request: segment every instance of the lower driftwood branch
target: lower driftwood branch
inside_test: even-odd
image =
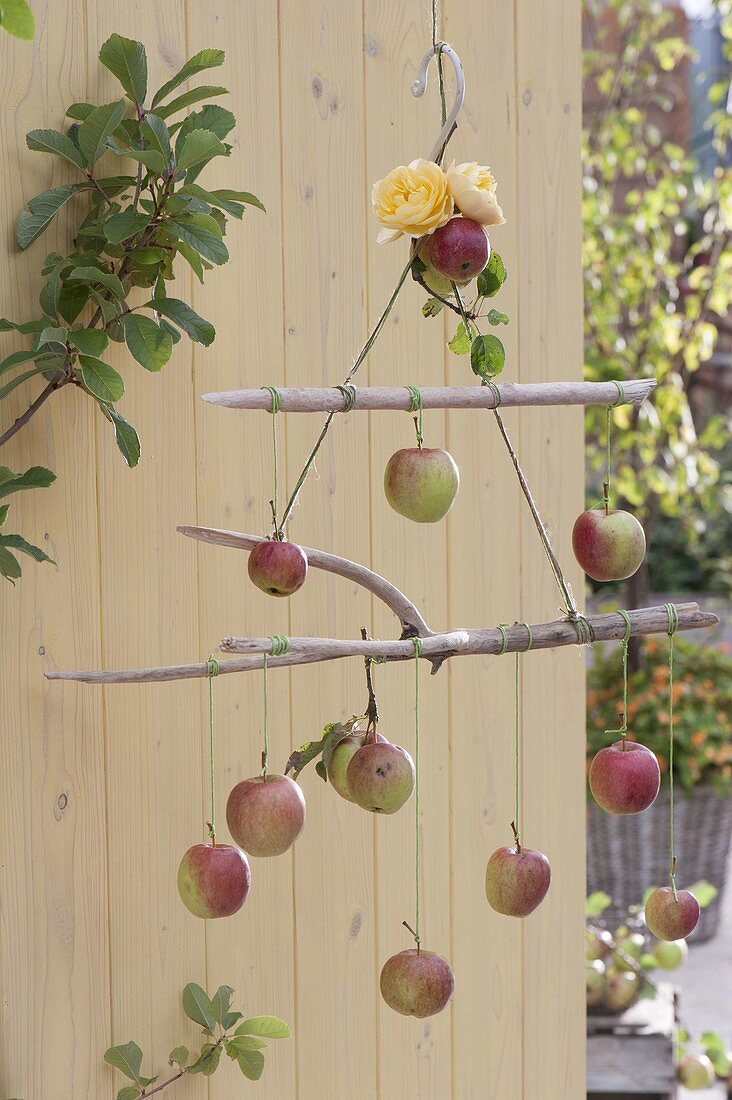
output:
[[[409,639],[394,641],[375,641],[302,638],[291,638],[289,652],[280,656],[267,656],[268,669],[368,655],[388,663],[414,659],[414,646]],[[435,673],[446,658],[459,656],[523,651],[527,649],[529,636],[525,625],[518,623],[506,628],[507,645],[499,628],[478,628],[431,635],[423,642],[422,657],[430,661]],[[54,671],[46,673],[47,679],[80,681],[87,683],[128,683],[157,682],[204,677],[210,673],[206,661],[193,664],[119,671]],[[272,653],[273,641],[268,638],[228,638],[222,642],[222,650],[230,652],[244,649],[249,655],[219,662],[221,674],[262,669],[264,653]],[[534,650],[576,645],[579,641],[577,627],[566,619],[531,626]],[[663,605],[629,611],[632,636],[667,633],[669,624],[667,608]],[[626,621],[617,613],[586,618],[596,641],[620,640],[626,632]],[[702,611],[695,602],[676,605],[679,631],[712,627],[719,621],[716,615]]]

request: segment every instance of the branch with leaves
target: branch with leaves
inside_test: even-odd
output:
[[[218,1070],[223,1052],[237,1065],[243,1075],[251,1080],[258,1080],[263,1072],[265,1040],[287,1038],[291,1035],[288,1026],[276,1016],[258,1016],[245,1019],[243,1012],[231,1010],[234,989],[221,985],[212,998],[197,984],[189,983],[182,992],[182,1007],[187,1017],[202,1028],[204,1041],[198,1053],[192,1052],[184,1045],[177,1046],[171,1051],[168,1061],[170,1067],[178,1067],[164,1080],[161,1073],[149,1077],[142,1074],[143,1052],[134,1041],[109,1048],[104,1055],[105,1062],[121,1072],[133,1084],[122,1086],[115,1100],[141,1100],[159,1093],[190,1075],[212,1076]]]
[[[100,50],[100,62],[118,78],[125,96],[108,104],[74,103],[66,111],[72,122],[66,130],[38,129],[27,134],[28,148],[60,158],[79,178],[34,196],[19,217],[15,236],[23,251],[40,238],[60,211],[83,197],[87,199],[70,254],[48,254],[41,270],[46,280],[40,295],[38,316],[18,322],[0,318],[0,331],[13,331],[29,339],[29,346],[12,352],[0,364],[0,405],[18,386],[43,383],[25,411],[0,432],[0,447],[19,433],[54,394],[70,384],[94,401],[115,432],[115,440],[128,466],[135,467],[140,459],[140,437],[116,407],[125,390],[122,375],[102,358],[112,342],[125,344],[132,358],[147,371],[158,372],[167,364],[182,333],[205,347],[215,339],[215,327],[184,301],[167,293],[180,256],[203,284],[206,273],[230,259],[225,237],[229,218],[241,219],[248,205],[264,210],[260,201],[248,191],[225,189],[207,190],[196,181],[213,158],[229,156],[233,147],[225,141],[237,123],[231,111],[207,101],[227,93],[225,87],[206,85],[179,92],[181,86],[199,73],[223,65],[224,50],[202,49],[148,99],[147,59],[144,44],[113,34]],[[133,174],[112,174],[100,167],[112,155],[137,164]],[[184,115],[187,107],[204,104]]]

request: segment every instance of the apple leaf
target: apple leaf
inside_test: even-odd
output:
[[[235,1035],[253,1035],[276,1039],[281,1038],[289,1038],[291,1034],[289,1027],[280,1019],[274,1016],[264,1015],[247,1019],[238,1026]]]
[[[230,986],[222,985],[218,989],[211,1000],[211,1011],[217,1023],[222,1023],[223,1019],[230,1007],[234,991]]]
[[[478,277],[477,284],[478,294],[482,297],[492,297],[496,295],[503,285],[507,277],[506,268],[499,253],[492,251],[487,265]]]
[[[187,1065],[189,1057],[189,1051],[187,1047],[182,1045],[175,1048],[170,1052],[168,1060],[170,1065],[177,1064],[182,1069]]]
[[[471,356],[471,366],[473,373],[486,380],[490,380],[500,373],[504,368],[506,356],[505,349],[499,338],[492,334],[477,336],[472,343],[470,352]]]
[[[239,1051],[237,1054],[237,1063],[242,1073],[250,1080],[259,1080],[263,1071],[264,1065],[264,1055],[259,1051]]]
[[[213,1012],[213,1006],[208,996],[202,988],[195,983],[188,983],[182,993],[182,1007],[187,1016],[210,1032],[214,1031],[216,1024],[216,1019]]]
[[[104,1055],[104,1061],[118,1070],[131,1080],[140,1083],[140,1070],[142,1062],[142,1052],[138,1045],[132,1041],[125,1044],[109,1048]]]
[[[448,349],[454,354],[459,355],[464,355],[469,353],[471,349],[472,334],[467,327],[462,319],[458,324],[456,331],[454,335],[447,345]]]

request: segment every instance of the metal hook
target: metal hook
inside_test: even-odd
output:
[[[463,67],[458,55],[450,44],[443,42],[439,42],[426,52],[421,62],[418,76],[411,85],[411,92],[416,97],[421,97],[426,91],[428,70],[431,59],[439,53],[448,56],[454,68],[456,80],[456,93],[452,108],[441,130],[437,141],[428,159],[435,161],[442,153],[456,125],[457,118],[462,107],[465,91],[465,81]]]

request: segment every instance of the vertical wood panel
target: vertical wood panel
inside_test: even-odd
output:
[[[17,470],[44,463],[57,470],[60,478],[51,489],[13,495],[7,531],[21,532],[59,561],[58,569],[22,557],[24,574],[14,588],[3,579],[0,588],[2,671],[0,678],[0,829],[2,852],[0,891],[0,1095],[73,1098],[101,1095],[107,1079],[99,1061],[109,1033],[109,1006],[104,785],[104,727],[101,697],[70,687],[59,692],[42,680],[43,668],[99,661],[99,579],[93,414],[88,402],[66,391],[52,402],[2,451],[1,463]],[[85,79],[85,50],[77,48],[84,5],[34,4],[39,33],[34,44],[20,43],[0,31],[0,85],[1,89],[0,176],[3,197],[2,250],[7,260],[0,313],[20,321],[37,314],[41,264],[48,250],[69,246],[64,220],[22,256],[14,242],[15,219],[28,197],[71,178],[60,162],[27,151],[24,134],[30,129],[58,124],[60,104],[76,99]],[[2,430],[27,407],[29,388],[22,387],[2,407]],[[2,356],[27,344],[17,334],[2,334]]]
[[[524,834],[527,845],[543,849],[552,863],[553,881],[548,898],[524,931],[524,1095],[556,1100],[585,1095],[584,1043],[576,1040],[584,1031],[582,934],[584,890],[584,661],[582,651],[564,649],[540,653],[526,660],[523,696]],[[582,377],[580,222],[580,22],[576,3],[563,0],[550,8],[540,2],[516,5],[518,120],[518,203],[520,214],[520,340],[522,381]],[[559,557],[576,592],[581,595],[584,581],[571,553],[571,527],[583,504],[584,465],[582,411],[534,409],[521,411],[520,453],[526,474],[533,487]],[[522,540],[523,610],[529,621],[553,616],[558,594],[530,517],[524,509]],[[540,1044],[542,1058],[532,1056]]]

